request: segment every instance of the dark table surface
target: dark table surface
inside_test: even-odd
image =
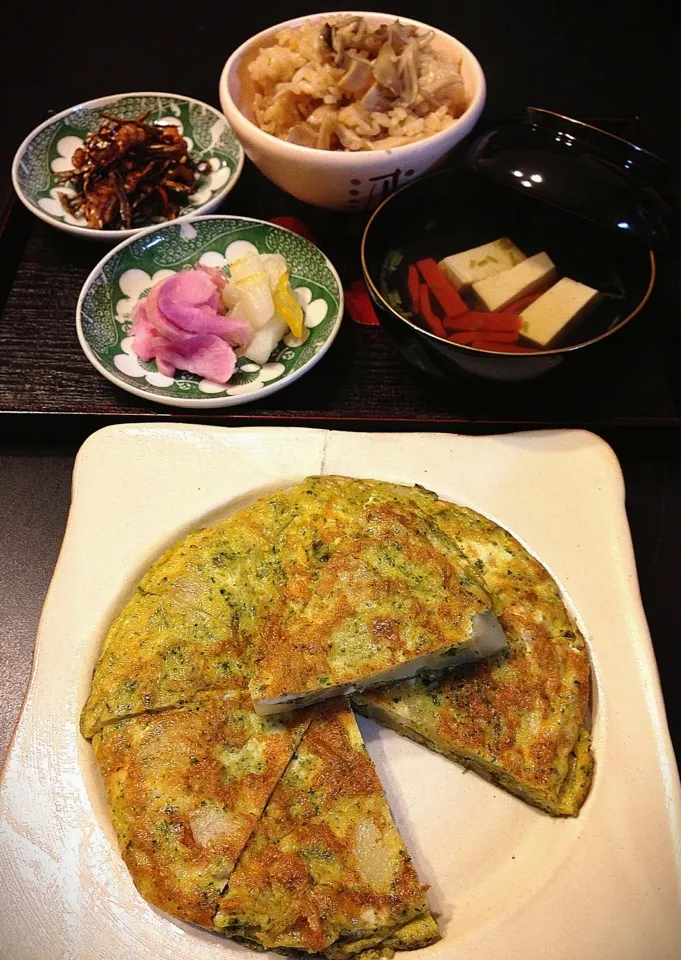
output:
[[[571,116],[637,118],[638,142],[678,164],[681,157],[681,126],[678,122],[681,59],[678,55],[678,6],[669,0],[623,4],[614,0],[577,0],[561,6],[533,0],[483,0],[465,5],[424,0],[419,4],[389,3],[389,12],[431,22],[463,39],[480,59],[488,79],[487,116],[515,114],[528,104],[542,105]],[[226,7],[198,0],[189,5],[122,0],[114,6],[77,3],[46,16],[30,5],[13,3],[3,16],[3,55],[0,59],[0,88],[10,91],[0,144],[0,169],[7,172],[17,143],[52,109],[61,109],[82,100],[121,91],[166,90],[184,93],[217,105],[217,80],[227,54],[246,37],[281,19],[326,8],[306,3],[265,3]],[[0,419],[0,547],[3,557],[0,594],[0,762],[4,756],[27,683],[39,613],[59,549],[68,510],[73,459],[81,439],[98,424],[87,418],[60,415],[58,401],[38,432],[29,427],[29,416]],[[672,734],[678,751],[681,744],[677,583],[681,562],[681,433],[650,430],[621,423],[620,428],[602,432],[613,445],[624,469],[628,510],[643,597],[660,670]],[[51,288],[57,301],[64,293],[58,282],[93,254],[83,243],[61,247],[47,227],[31,236],[32,247],[49,259]],[[432,388],[422,383],[408,422],[385,421],[385,426],[406,429],[472,429],[471,423],[432,422]],[[13,323],[21,323],[22,297],[30,295],[31,271],[24,287],[14,288]],[[622,397],[641,402],[641,386],[634,377],[620,385]],[[575,382],[575,423],[590,423]],[[323,425],[324,409],[316,409],[313,395],[305,395],[306,410]],[[358,410],[372,404],[370,379],[366,396],[352,396]],[[12,375],[11,362],[0,356],[0,384]],[[257,409],[243,408],[239,422],[256,422]],[[477,390],[481,406],[485,403],[484,390]],[[287,212],[282,205],[271,214]]]

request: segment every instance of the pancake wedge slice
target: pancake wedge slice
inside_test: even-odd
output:
[[[490,701],[499,700],[490,694],[486,676],[477,686],[469,669],[464,667],[461,671],[446,672],[441,676],[420,677],[353,697],[353,703],[360,712],[455,761],[531,804],[555,816],[577,816],[588,792],[593,765],[588,731],[582,729],[559,731],[551,724],[533,734],[531,730],[533,719],[530,712],[514,717],[507,710],[490,707]],[[512,684],[510,694],[519,688]]]
[[[274,544],[279,531],[289,518],[286,495],[277,494],[260,500],[222,523],[192,533],[161,556],[146,573],[134,594],[110,627],[94,672],[91,693],[81,715],[81,731],[88,739],[107,722],[129,716],[180,705],[206,690],[231,689],[248,684],[252,638],[275,597],[281,569]]]
[[[378,482],[336,477],[310,478],[290,493],[296,504],[295,517],[283,528],[279,541],[283,580],[276,603],[260,627],[255,645],[254,673],[249,686],[258,713],[273,713],[414,674],[424,669],[438,669],[487,656],[503,648],[506,642],[484,584],[450,537],[408,495],[409,489]]]
[[[396,946],[431,942],[438,934],[429,912],[425,892],[393,821],[379,781],[347,701],[338,699],[315,708],[311,724],[276,788],[233,873],[215,919],[215,928],[256,948],[320,953],[331,960],[361,955],[363,951],[388,940]],[[419,921],[411,936],[406,925]]]
[[[457,670],[422,676],[358,694],[353,700],[358,710],[460,763],[554,816],[577,816],[588,793],[594,769],[587,720],[590,680],[588,647],[565,607],[558,586],[543,566],[501,526],[467,508],[445,503],[426,491],[417,490],[412,493],[479,571],[494,601],[509,644],[507,650],[487,660]]]
[[[124,719],[104,726],[93,738],[93,746],[106,790],[111,816],[123,858],[140,893],[150,902],[181,919],[211,929],[219,897],[274,788],[309,723],[309,715],[303,710],[288,718],[259,718],[253,711],[247,691],[241,690],[210,693],[183,707]]]

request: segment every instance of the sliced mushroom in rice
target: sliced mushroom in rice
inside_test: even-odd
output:
[[[397,55],[401,54],[405,46],[414,35],[413,28],[409,28],[398,20],[388,26],[388,42]]]
[[[369,145],[365,138],[361,137],[344,124],[338,123],[336,129],[336,134],[341,145],[344,149],[352,151],[357,151],[369,149]]]
[[[303,146],[312,147],[316,147],[318,140],[318,132],[306,122],[295,124],[290,130],[286,138],[288,142]]]
[[[381,112],[389,110],[393,105],[393,99],[390,95],[389,91],[379,83],[374,83],[361,99],[360,104],[363,108],[369,112]]]
[[[343,19],[333,24],[325,23],[321,33],[321,40],[327,52],[331,57],[334,66],[344,66],[346,61],[346,51],[357,47],[361,43],[366,31],[366,23],[362,17],[353,16]]]
[[[465,110],[466,100],[458,59],[432,49],[433,33],[398,21],[370,26],[364,17],[350,14],[322,21],[321,26],[300,27],[286,33],[286,38],[278,41],[281,46],[295,50],[292,35],[299,31],[314,48],[314,56],[296,69],[290,80],[277,80],[273,94],[259,91],[254,107],[257,120],[266,131],[295,143],[327,149],[383,149],[420,139],[445,127]],[[253,75],[275,71],[278,65],[270,47],[266,48],[248,69]],[[436,111],[439,116],[426,125],[422,122]]]
[[[346,38],[341,32],[335,29],[332,29],[332,45],[334,52],[334,58],[333,62],[335,66],[340,66],[344,63],[345,53]]]
[[[327,22],[324,22],[318,40],[319,48],[323,55],[328,55],[333,53],[333,30],[332,25]]]
[[[452,61],[438,61],[434,60],[427,63],[420,73],[418,80],[418,84],[421,95],[430,103],[438,106],[444,103],[452,103],[465,105],[465,92],[458,64]]]
[[[332,105],[322,104],[308,117],[306,125],[317,131],[317,138],[315,146],[320,149],[324,149],[328,150],[332,148],[332,141],[335,133],[338,120],[338,114],[336,109]]]
[[[416,37],[418,44],[420,50],[425,50],[429,47],[433,40],[435,36],[435,32],[432,30],[430,30],[420,35],[416,34]]]
[[[377,82],[390,91],[393,95],[405,105],[410,106],[416,101],[419,93],[419,78],[418,74],[419,58],[419,49],[415,39],[411,38],[404,42],[399,38],[401,44],[399,56],[391,43],[387,42],[383,45],[373,65],[373,74]]]
[[[372,68],[372,64],[367,60],[355,54],[351,53],[349,55],[350,65],[346,73],[340,81],[338,85],[344,94],[353,97],[359,97],[363,96],[372,84],[374,79]]]
[[[331,149],[333,139],[336,132],[337,120],[335,113],[326,116],[323,121],[319,129],[317,145],[318,148],[327,150]]]
[[[398,95],[405,105],[410,106],[414,103],[419,94],[418,55],[419,51],[415,40],[411,39],[405,46],[398,63],[398,72],[400,87]]]
[[[375,80],[381,85],[391,91],[394,96],[399,96],[400,92],[400,87],[397,55],[390,44],[386,42],[383,45],[377,57],[372,65],[372,70]]]
[[[336,27],[337,32],[343,36],[346,47],[353,47],[357,48],[362,42],[366,32],[366,22],[362,16],[349,16],[346,18],[342,18],[337,22]]]
[[[388,38],[388,26],[383,24],[372,31],[366,31],[362,39],[358,44],[357,50],[364,53],[369,56],[377,56],[381,48]]]
[[[316,108],[307,118],[307,123],[316,130],[319,130],[324,121],[331,115],[335,118],[337,114],[336,108],[328,104],[323,104]]]

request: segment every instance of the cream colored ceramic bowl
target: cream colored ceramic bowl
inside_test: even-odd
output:
[[[455,38],[437,29],[411,19],[400,17],[401,22],[434,32],[434,48],[462,58],[462,71],[468,104],[464,114],[445,130],[419,141],[391,149],[357,152],[320,150],[289,143],[262,131],[249,117],[249,103],[252,93],[246,67],[261,49],[271,43],[280,29],[348,14],[364,16],[371,24],[389,23],[398,18],[388,14],[357,11],[340,11],[297,18],[276,25],[256,35],[237,48],[227,61],[220,78],[219,91],[222,109],[248,156],[265,175],[282,189],[303,201],[329,209],[367,209],[373,207],[397,189],[421,176],[438,164],[473,128],[484,107],[486,91],[484,74],[478,61],[468,48]]]

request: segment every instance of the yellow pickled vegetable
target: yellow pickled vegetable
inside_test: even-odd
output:
[[[303,336],[303,313],[302,309],[294,297],[289,284],[289,273],[287,272],[280,277],[273,295],[275,310],[288,325],[292,333],[299,338]]]
[[[260,271],[262,272],[255,273],[245,276],[233,281],[235,283],[239,286],[250,284],[263,284],[268,282],[268,275],[266,271]]]

